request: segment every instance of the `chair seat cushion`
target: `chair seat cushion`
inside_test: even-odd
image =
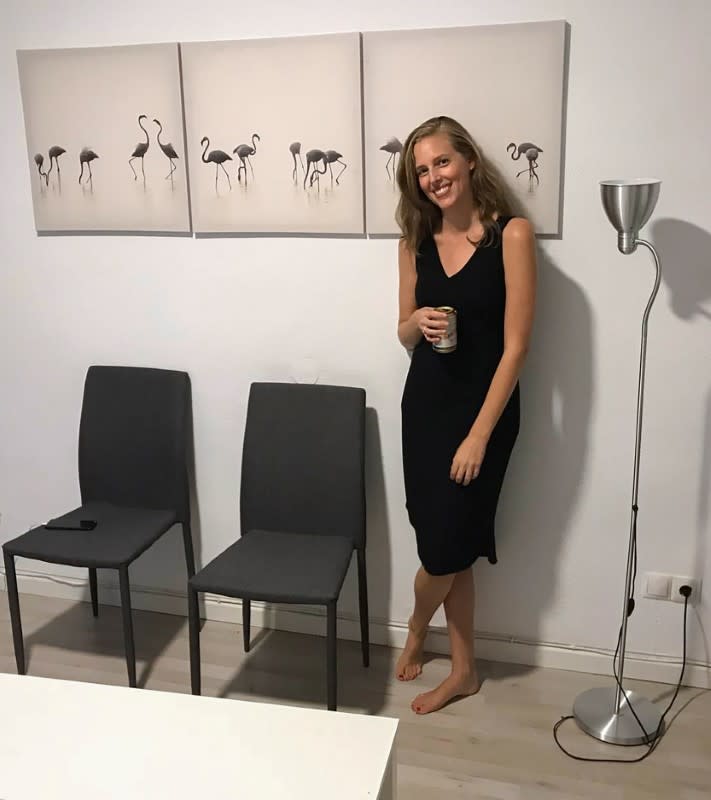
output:
[[[97,525],[92,531],[49,530],[41,526],[33,529],[3,545],[3,549],[12,555],[54,563],[86,567],[103,567],[116,568],[131,562],[177,522],[177,514],[170,510],[123,507],[101,502],[90,502],[52,521],[57,524],[75,525],[84,519],[96,519]]]
[[[346,537],[253,530],[244,535],[201,570],[189,582],[198,591],[248,599],[288,603],[325,604],[337,599],[348,569],[353,548],[352,542]]]

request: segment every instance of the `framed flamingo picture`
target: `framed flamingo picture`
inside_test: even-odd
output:
[[[539,234],[560,234],[566,31],[566,21],[555,21],[487,26],[363,33],[364,109],[364,147],[365,151],[367,230],[369,234],[393,235],[399,233],[394,218],[398,192],[395,176],[407,135],[420,123],[439,114],[454,117],[467,128],[506,181]],[[441,64],[455,80],[443,81]]]
[[[293,234],[364,235],[361,98],[360,34],[346,34],[181,44],[187,133],[194,230],[198,233]]]
[[[27,143],[27,155],[37,232],[159,232],[190,233],[191,227],[185,153],[178,44],[149,45],[26,51],[17,52]]]

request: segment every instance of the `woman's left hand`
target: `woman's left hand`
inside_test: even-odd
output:
[[[450,478],[460,484],[467,486],[474,479],[478,477],[485,454],[487,443],[486,438],[470,433],[463,441],[458,448],[453,459],[450,470]]]

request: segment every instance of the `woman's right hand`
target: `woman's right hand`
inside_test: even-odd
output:
[[[448,325],[446,312],[438,311],[431,307],[423,307],[418,309],[413,313],[412,318],[427,342],[436,343],[446,334]]]

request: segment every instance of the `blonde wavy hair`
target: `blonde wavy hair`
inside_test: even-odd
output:
[[[435,233],[441,228],[442,211],[425,195],[420,186],[415,164],[414,147],[419,141],[429,136],[440,133],[447,135],[454,149],[468,161],[473,161],[475,165],[471,173],[470,182],[473,202],[485,231],[480,240],[472,243],[478,246],[489,246],[498,242],[500,232],[496,222],[497,216],[520,216],[520,211],[511,191],[497,169],[485,156],[469,132],[458,121],[446,116],[437,116],[427,120],[415,128],[406,139],[397,170],[397,181],[400,191],[396,214],[396,220],[402,232],[402,238],[413,253],[417,253],[419,246],[426,237]]]

